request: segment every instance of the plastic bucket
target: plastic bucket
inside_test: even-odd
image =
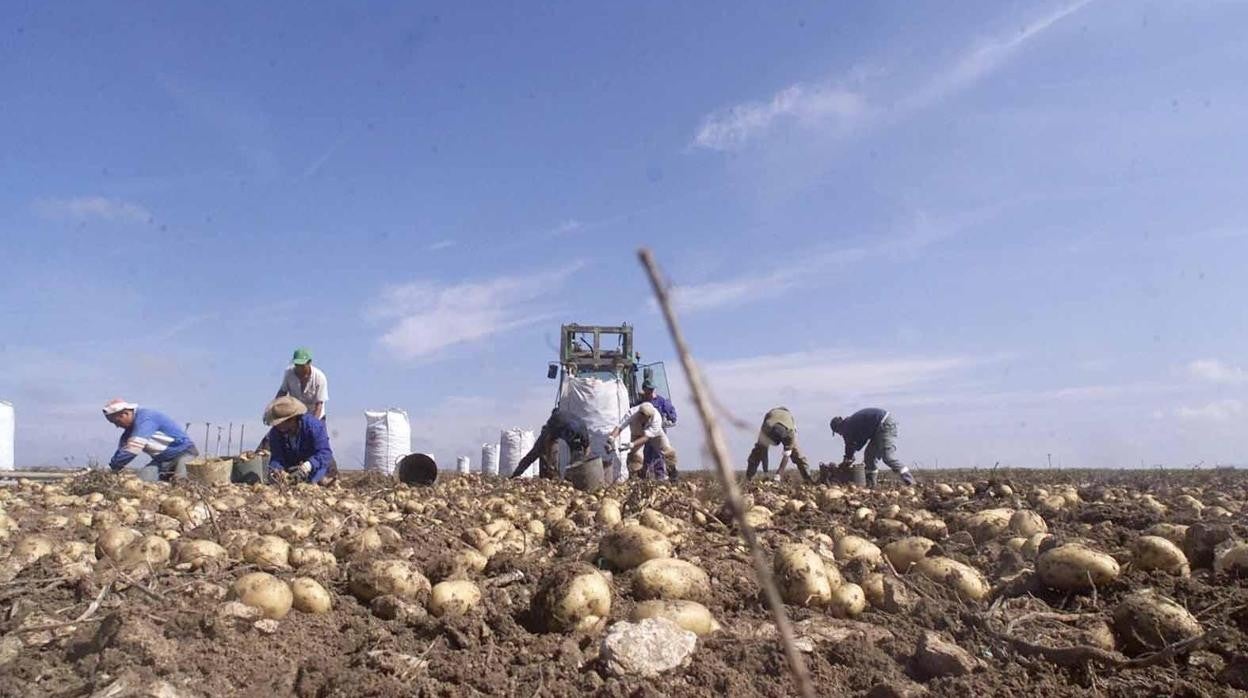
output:
[[[242,484],[251,484],[262,483],[266,481],[266,473],[268,462],[268,457],[253,455],[248,458],[240,457],[233,459],[231,482]]]
[[[604,466],[601,458],[596,457],[571,464],[567,469],[565,476],[575,489],[587,492],[592,492],[602,488],[605,482]]]
[[[438,474],[437,465],[433,458],[425,454],[415,453],[404,457],[399,461],[397,473],[400,481],[406,484],[427,486],[435,484]]]

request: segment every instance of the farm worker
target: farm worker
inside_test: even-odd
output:
[[[642,402],[628,410],[619,424],[610,434],[610,440],[613,444],[625,426],[629,426],[633,440],[630,445],[627,463],[631,475],[644,477],[642,448],[648,443],[653,442],[664,462],[668,480],[674,481],[677,477],[677,455],[666,435],[663,424],[663,418],[656,406],[648,402]]]
[[[584,425],[581,421],[562,413],[556,406],[542,428],[532,448],[519,462],[510,478],[518,478],[530,467],[535,460],[539,460],[539,477],[549,479],[556,479],[560,476],[557,466],[557,442],[561,439],[569,446],[572,462],[581,461],[585,456],[589,447],[589,438]]]
[[[655,386],[652,380],[648,378],[643,381],[641,401],[650,403],[657,409],[662,417],[664,429],[669,429],[676,424],[677,418],[676,410],[669,400],[656,392]],[[653,442],[648,442],[644,449],[644,471],[658,478],[665,477],[665,467],[662,454]]]
[[[271,428],[267,437],[271,447],[269,470],[271,476],[285,477],[317,484],[331,484],[337,475],[337,467],[330,445],[326,426],[322,420],[308,413],[305,405],[294,397],[284,396],[275,399],[265,408],[264,423]]]
[[[108,402],[103,409],[104,417],[115,426],[123,430],[117,450],[109,462],[110,469],[120,471],[141,452],[147,453],[152,459],[144,469],[154,469],[160,481],[168,481],[176,477],[186,477],[186,464],[198,455],[198,451],[185,430],[163,413],[117,398]]]
[[[796,438],[797,432],[794,416],[786,407],[776,407],[766,413],[757,440],[747,459],[747,480],[754,476],[760,464],[766,466],[769,447],[779,445],[782,449],[782,458],[777,471],[778,476],[782,473],[790,460],[796,465],[803,479],[808,483],[812,482],[808,469],[808,461],[799,449]]]
[[[864,461],[868,487],[875,487],[878,481],[877,460],[881,459],[908,485],[915,484],[915,479],[907,467],[897,460],[895,446],[898,426],[887,411],[877,408],[868,408],[857,411],[848,418],[834,417],[830,423],[831,430],[843,437],[845,445],[845,456],[839,467],[849,467],[853,462],[855,453],[865,446]]]
[[[323,371],[312,365],[312,357],[308,348],[299,348],[294,351],[290,365],[285,371],[281,385],[274,398],[290,396],[299,400],[306,406],[308,413],[319,419],[325,420],[325,404],[328,400],[327,379]]]

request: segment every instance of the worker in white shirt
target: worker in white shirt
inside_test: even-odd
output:
[[[644,477],[643,450],[647,443],[654,445],[662,455],[669,481],[675,481],[677,474],[677,453],[672,447],[664,429],[662,415],[654,405],[644,401],[626,412],[620,424],[610,434],[611,441],[615,442],[625,426],[629,426],[632,439],[627,459],[627,465],[631,477]]]
[[[308,414],[325,421],[325,404],[328,399],[327,379],[323,371],[312,365],[312,357],[310,351],[304,347],[294,350],[291,365],[286,370],[281,384],[274,399],[286,396],[294,397],[305,405]]]

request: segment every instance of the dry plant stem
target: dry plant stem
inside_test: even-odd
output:
[[[645,267],[688,381],[704,427],[706,439],[735,519],[742,535],[750,549],[755,573],[774,621],[799,694],[805,698],[815,698],[805,663],[795,644],[794,636],[768,562],[758,542],[754,531],[745,518],[745,511],[740,490],[731,470],[724,439],[714,415],[711,401],[698,367],[687,346],[671,305],[668,288],[650,251],[643,248],[638,252],[641,263]]]
[[[98,610],[103,600],[112,588],[112,582],[104,585],[93,601],[88,606],[84,612],[74,619],[69,621],[19,628],[17,632],[24,633],[58,629],[81,623],[93,621],[92,617]]]
[[[1131,659],[1128,659],[1121,654],[1085,645],[1058,648],[1032,643],[1003,633],[993,632],[994,637],[1010,644],[1016,651],[1029,656],[1039,656],[1052,663],[1064,666],[1078,666],[1090,662],[1100,663],[1108,666],[1127,669],[1148,667],[1166,662],[1177,656],[1201,649],[1219,640],[1221,635],[1217,630],[1193,638],[1172,644],[1156,652]]]

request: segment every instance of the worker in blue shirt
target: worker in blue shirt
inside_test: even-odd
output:
[[[325,423],[317,417],[309,414],[304,403],[294,397],[284,396],[272,401],[265,409],[264,423],[271,428],[267,438],[271,449],[269,471],[271,478],[328,485],[337,478],[337,467],[330,445]]]
[[[915,485],[915,479],[907,467],[896,456],[897,425],[892,416],[885,410],[878,408],[866,408],[856,412],[847,418],[836,416],[830,422],[830,427],[833,432],[842,436],[845,444],[844,458],[839,466],[846,467],[852,465],[856,452],[865,446],[864,460],[867,485],[873,489],[878,482],[877,460],[881,460],[900,477],[906,485]]]
[[[116,427],[123,430],[117,450],[108,463],[112,470],[120,471],[140,453],[145,453],[152,458],[146,468],[153,468],[161,481],[169,481],[175,477],[182,478],[186,476],[186,464],[198,455],[198,451],[185,430],[163,413],[117,398],[108,402],[103,409],[104,417]]]

